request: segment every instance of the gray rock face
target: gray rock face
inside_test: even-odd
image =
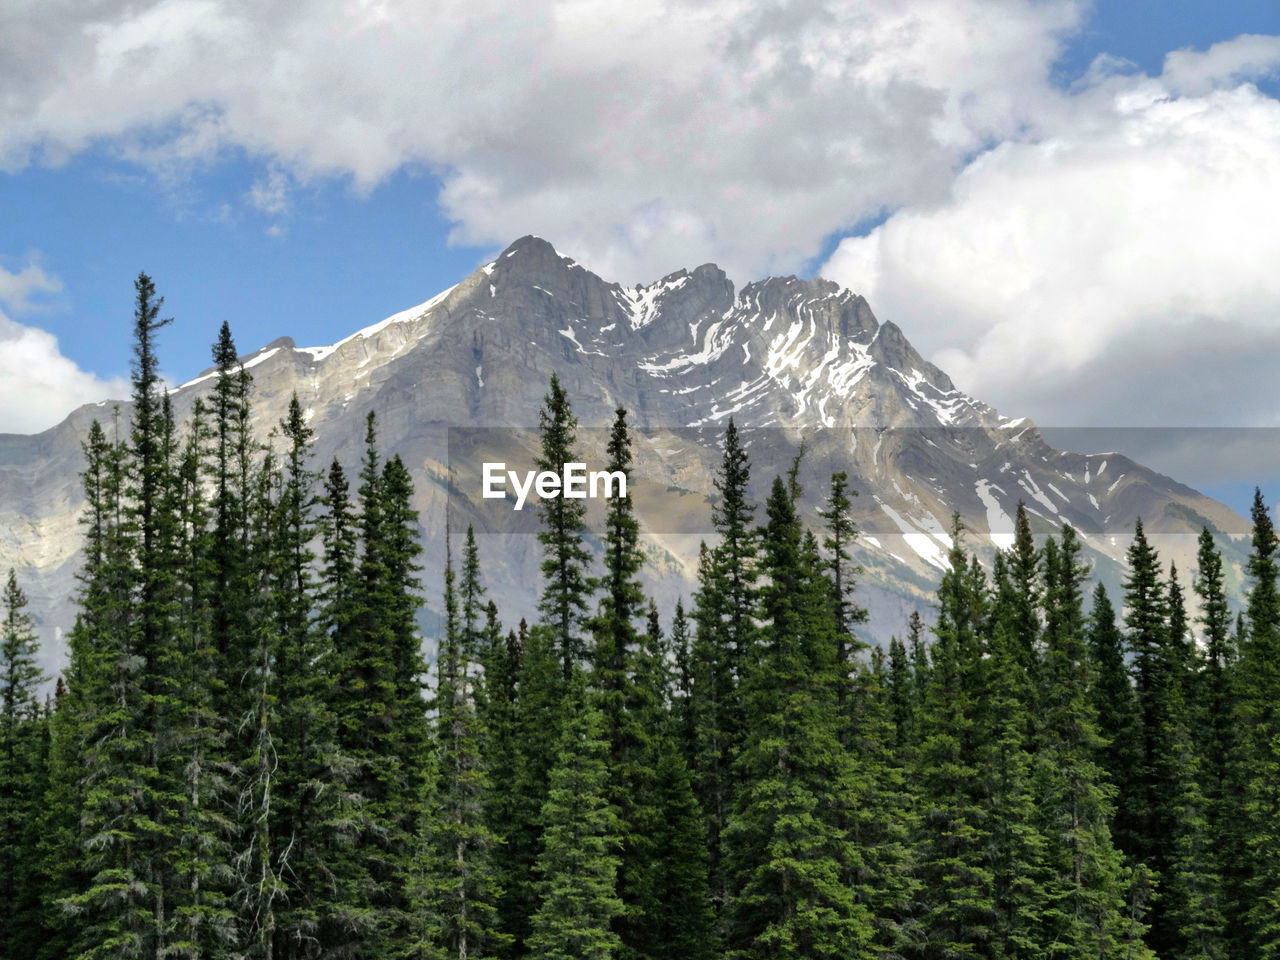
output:
[[[1234,536],[1246,533],[1245,522],[1226,507],[1115,454],[1069,454],[1049,448],[1031,422],[1007,418],[956,388],[947,375],[921,357],[894,324],[878,322],[864,298],[823,279],[771,278],[736,289],[711,263],[629,289],[599,278],[536,237],[525,237],[447,292],[327,347],[300,348],[284,337],[241,359],[254,378],[254,417],[264,439],[296,391],[316,432],[316,464],[337,458],[354,470],[359,461],[366,413],[376,412],[383,451],[399,453],[415,475],[423,536],[438,545],[448,516],[453,531],[475,523],[490,591],[508,621],[532,615],[537,579],[536,511],[480,499],[480,456],[531,466],[539,411],[551,373],[558,373],[580,421],[584,461],[603,466],[607,427],[621,405],[639,432],[632,490],[647,530],[653,588],[666,602],[691,589],[699,541],[709,535],[718,439],[731,416],[747,440],[759,499],[804,443],[800,476],[814,521],[833,469],[845,470],[860,495],[855,502],[869,637],[883,642],[918,605],[925,609],[945,560],[952,515],[960,513],[970,546],[985,556],[1010,542],[1016,505],[1024,500],[1040,533],[1073,523],[1104,582],[1117,587],[1133,521],[1140,515],[1165,554],[1189,572],[1202,523]],[[56,669],[71,622],[80,546],[80,446],[94,417],[126,429],[129,405],[103,402],[76,410],[60,425],[36,436],[0,436],[0,565],[16,567],[41,621],[47,667]],[[173,392],[179,417],[214,383],[208,371]],[[437,607],[443,550],[425,552],[424,596]],[[1244,548],[1228,543],[1228,563],[1239,565]]]

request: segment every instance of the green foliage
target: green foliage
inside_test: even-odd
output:
[[[1124,657],[1124,638],[1118,626],[1115,611],[1105,587],[1100,583],[1095,586],[1087,629],[1089,699],[1098,723],[1099,741],[1095,749],[1096,758],[1107,780],[1116,790],[1116,808],[1112,829],[1113,839],[1123,854],[1130,855],[1135,849],[1137,829],[1137,809],[1132,800],[1135,789],[1132,780],[1136,775],[1140,756],[1140,736],[1136,701]]]
[[[544,623],[552,629],[560,661],[563,680],[567,682],[575,665],[582,661],[586,653],[582,628],[587,618],[590,584],[586,571],[591,556],[584,544],[585,501],[562,497],[540,500],[542,528],[538,536],[543,548],[542,574],[543,588],[538,607]],[[577,461],[575,451],[577,420],[557,376],[552,374],[549,392],[540,411],[541,451],[534,463],[539,470],[561,473],[565,463]]]
[[[487,737],[481,712],[477,708],[478,679],[475,660],[484,646],[480,604],[484,589],[480,581],[479,553],[472,527],[467,529],[459,607],[451,558],[446,564],[445,585],[446,630],[437,659],[437,707],[438,781],[430,835],[441,875],[431,912],[438,916],[446,955],[460,958],[490,956],[502,940],[495,932],[496,902],[502,894],[495,859],[496,838],[486,817],[491,787],[484,750]],[[490,636],[501,632],[496,623],[489,627]]]
[[[85,555],[68,663],[50,706],[37,703],[34,637],[15,576],[5,584],[0,659],[0,889],[6,920],[0,954],[50,960],[141,957],[286,960],[333,958],[898,958],[1280,958],[1280,570],[1272,518],[1256,497],[1248,609],[1232,628],[1222,559],[1206,529],[1193,579],[1203,640],[1196,644],[1176,570],[1166,578],[1139,524],[1129,555],[1123,633],[1101,585],[1086,619],[1081,541],[1069,526],[1038,548],[1020,507],[1013,546],[986,571],[964,549],[960,524],[938,594],[934,643],[914,613],[906,640],[868,651],[859,640],[849,478],[834,474],[817,531],[804,529],[797,465],[772,485],[762,529],[754,524],[745,444],[730,422],[716,479],[715,540],[700,551],[698,594],[689,616],[678,602],[668,637],[644,588],[640,531],[630,498],[613,498],[606,509],[601,576],[590,580],[580,501],[546,501],[540,623],[506,633],[484,591],[476,535],[469,528],[458,573],[446,543],[444,625],[429,703],[417,624],[419,528],[406,464],[381,455],[371,415],[355,496],[338,461],[322,477],[309,467],[310,429],[297,398],[265,445],[250,430],[249,385],[225,324],[213,349],[218,376],[182,426],[160,386],[155,348],[160,302],[145,274],[136,285],[133,420],[91,427],[84,443]],[[542,412],[542,469],[573,461],[576,421],[555,377]],[[626,414],[618,409],[608,448],[610,470],[629,470],[632,454]]]
[[[691,653],[690,713],[696,736],[691,767],[696,797],[704,815],[711,895],[718,914],[723,915],[729,893],[729,875],[725,865],[721,839],[727,827],[735,785],[733,766],[743,740],[744,711],[740,689],[756,637],[757,569],[758,534],[752,522],[755,507],[748,502],[749,462],[732,417],[726,428],[722,461],[714,480],[720,498],[711,515],[719,539],[713,547],[701,550],[693,617],[695,630]]]
[[[1280,852],[1280,591],[1277,586],[1277,544],[1274,526],[1260,492],[1256,490],[1252,512],[1253,532],[1248,572],[1251,585],[1246,612],[1248,628],[1240,659],[1237,712],[1241,762],[1240,779],[1243,795],[1243,820],[1251,826],[1245,844],[1251,871],[1244,889],[1246,939],[1250,954],[1260,958],[1280,957]]]
[[[622,942],[611,926],[624,907],[616,892],[619,836],[616,816],[608,800],[607,744],[604,738],[604,718],[576,668],[566,685],[561,712],[563,719],[555,762],[550,771],[547,798],[540,816],[543,827],[541,847],[535,866],[538,905],[531,922],[527,956],[541,960],[607,960],[617,954]]]
[[[926,939],[923,956],[979,956],[992,949],[998,920],[992,867],[986,856],[988,836],[978,764],[986,744],[983,722],[983,677],[980,630],[987,611],[984,584],[965,558],[958,517],[953,527],[953,546],[939,592],[939,615],[924,698],[917,721],[919,744],[911,773],[920,793],[920,818],[916,841],[917,874],[923,887],[921,925]]]
[[[8,919],[0,933],[0,956],[34,956],[40,942],[42,881],[40,875],[37,826],[43,808],[49,758],[48,725],[37,698],[37,690],[44,677],[36,661],[37,643],[25,596],[13,570],[9,570],[3,591],[3,622],[0,626],[0,914]]]
[[[1110,833],[1113,789],[1099,760],[1103,746],[1088,685],[1089,658],[1082,607],[1083,583],[1088,570],[1079,562],[1080,544],[1071,526],[1063,529],[1060,544],[1050,540],[1045,548],[1045,645],[1039,719],[1041,747],[1037,755],[1039,819],[1046,846],[1047,871],[1041,908],[1045,942],[1052,949],[1048,955],[1117,957],[1139,955],[1132,950],[1145,928],[1133,922],[1125,909],[1129,878]],[[1114,628],[1110,606],[1100,586],[1093,614],[1107,622],[1102,626]]]
[[[726,833],[732,880],[730,944],[733,955],[745,957],[869,957],[872,919],[844,880],[857,857],[840,812],[853,788],[850,755],[840,747],[836,699],[836,634],[829,582],[823,574],[813,538],[804,539],[788,489],[778,477],[767,502],[768,522],[763,535],[763,567],[770,580],[761,593],[762,643],[748,662],[744,685],[746,727],[743,748],[734,768],[740,785]]]

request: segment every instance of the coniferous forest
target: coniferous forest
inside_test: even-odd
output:
[[[23,590],[11,572],[4,588],[0,734],[0,956],[7,958],[375,958],[705,960],[716,958],[1156,958],[1280,958],[1280,559],[1269,511],[1257,495],[1245,609],[1231,610],[1215,539],[1204,531],[1190,598],[1137,526],[1122,598],[1091,585],[1076,532],[1066,526],[1039,545],[1020,509],[1013,546],[984,568],[967,550],[958,519],[931,629],[916,615],[883,651],[861,642],[849,477],[836,473],[825,491],[801,491],[793,469],[757,504],[747,495],[751,465],[732,421],[724,434],[712,539],[702,548],[696,593],[664,618],[643,591],[640,527],[625,496],[608,501],[600,557],[588,549],[582,501],[542,501],[542,582],[536,617],[510,624],[490,600],[474,533],[455,530],[444,584],[420,584],[411,476],[399,458],[382,456],[372,415],[358,472],[310,461],[311,432],[297,400],[269,438],[251,430],[249,383],[225,324],[213,349],[216,385],[178,425],[156,367],[161,301],[145,274],[136,281],[132,419],[95,425],[84,444],[85,556],[68,664],[48,699]],[[543,470],[574,460],[576,419],[554,376],[540,416]],[[426,593],[442,596],[444,625],[434,664],[424,663],[417,617]],[[627,471],[632,456],[626,411],[616,411],[607,469]],[[816,530],[800,520],[805,501],[820,508]]]

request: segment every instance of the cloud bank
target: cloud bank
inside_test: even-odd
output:
[[[80,369],[74,362],[62,355],[55,337],[44,330],[15,321],[7,313],[37,310],[40,295],[60,292],[61,283],[42,269],[37,262],[29,262],[15,273],[0,266],[0,433],[35,433],[55,425],[77,406],[111,397],[128,396],[129,383],[122,379],[104,380]]]
[[[242,202],[282,228],[298,186],[333,177],[368,191],[399,170],[424,172],[459,244],[491,247],[528,232],[542,234],[598,272],[630,283],[713,259],[738,280],[802,269],[830,240],[889,214],[882,226],[843,241],[821,272],[867,295],[879,316],[895,321],[965,389],[1011,413],[1051,423],[1274,424],[1280,418],[1271,390],[1280,340],[1280,232],[1268,221],[1280,198],[1280,104],[1251,84],[1280,65],[1280,37],[1243,36],[1202,51],[1173,51],[1159,77],[1144,76],[1105,56],[1069,90],[1050,83],[1052,65],[1088,16],[1087,0],[672,0],[621,5],[602,0],[434,0],[140,0],[52,0],[9,7],[0,20],[0,170],[55,164],[93,147],[167,176],[195,175],[230,156],[248,156],[263,172]],[[6,337],[36,350],[37,335],[5,318]]]
[[[1035,126],[1060,44],[1082,15],[1077,0],[868,0],[855,4],[822,0],[673,0],[622,5],[601,0],[436,0],[273,0],[251,3],[228,0],[53,0],[21,5],[0,31],[0,166],[13,172],[33,163],[55,163],[93,145],[168,173],[190,169],[239,151],[262,161],[265,171],[248,202],[268,214],[284,212],[288,185],[336,175],[365,190],[404,168],[430,171],[443,182],[438,199],[459,244],[499,246],[528,231],[547,236],[597,270],[634,282],[713,258],[737,277],[796,269],[819,252],[823,239],[885,209],[944,196],[957,164],[983,146]]]
[[[964,388],[1006,409],[1057,425],[1113,424],[1206,426],[1280,424],[1274,386],[1280,343],[1280,257],[1280,103],[1243,81],[1280,65],[1280,38],[1245,37],[1200,53],[1172,53],[1162,76],[1095,77],[1039,139],[1001,143],[959,173],[945,201],[902,209],[866,236],[844,240],[821,272],[866,294],[879,314],[893,318]]]

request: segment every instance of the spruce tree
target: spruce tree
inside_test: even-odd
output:
[[[180,799],[162,768],[168,752],[165,725],[173,666],[171,659],[172,567],[166,560],[169,536],[160,514],[168,464],[164,444],[164,418],[154,340],[156,332],[169,321],[157,319],[161,302],[149,277],[141,273],[135,283],[133,416],[128,445],[116,441],[95,491],[103,502],[90,507],[91,514],[104,514],[102,563],[86,565],[81,626],[87,662],[78,670],[86,687],[86,725],[81,729],[85,783],[81,841],[90,878],[88,886],[65,900],[68,910],[82,917],[81,947],[84,958],[158,954],[168,949],[173,922],[167,854],[173,849]]]
[[[510,819],[503,827],[505,875],[502,884],[506,894],[500,905],[500,929],[513,940],[512,956],[521,956],[529,947],[530,924],[540,902],[538,875],[533,868],[542,848],[543,816],[551,774],[559,756],[560,742],[559,717],[565,694],[559,654],[552,629],[539,623],[517,638],[521,653],[516,688],[518,692],[515,716],[517,750],[515,775],[510,792]],[[602,728],[594,736],[602,736]]]
[[[220,666],[213,643],[206,593],[209,579],[207,518],[199,470],[203,436],[202,410],[198,405],[187,443],[179,450],[171,403],[166,395],[162,405],[163,484],[156,517],[159,541],[155,562],[165,571],[165,620],[156,662],[164,674],[156,738],[164,738],[159,770],[173,796],[174,820],[171,845],[165,856],[171,875],[165,878],[172,921],[168,952],[177,957],[199,957],[223,952],[237,942],[236,917],[227,895],[232,891],[232,821],[226,811],[233,801],[229,787],[226,721],[218,714],[210,682]]]
[[[849,489],[847,473],[840,471],[832,474],[826,509],[819,512],[826,525],[827,532],[822,545],[829,553],[829,566],[833,611],[837,636],[836,656],[840,680],[837,690],[837,706],[843,716],[846,712],[857,654],[867,646],[853,635],[853,625],[867,621],[868,611],[850,599],[856,586],[856,578],[863,571],[852,562],[848,549],[858,533],[849,513],[856,491]]]
[[[997,920],[993,873],[987,855],[990,825],[985,820],[979,764],[986,746],[983,725],[984,699],[981,632],[986,614],[985,586],[966,562],[958,516],[953,523],[953,545],[939,591],[939,614],[923,698],[917,722],[919,742],[911,775],[920,792],[921,813],[916,838],[917,875],[922,885],[923,956],[980,956],[993,949]]]
[[[681,596],[677,601],[672,621],[671,640],[675,673],[674,678],[672,710],[676,726],[676,736],[687,768],[692,774],[695,758],[697,734],[693,709],[694,699],[694,671],[693,652],[688,619],[684,605],[684,600]]]
[[[1246,610],[1247,632],[1240,659],[1237,714],[1241,745],[1241,778],[1244,820],[1249,826],[1245,842],[1251,871],[1244,899],[1247,909],[1245,925],[1249,955],[1260,958],[1280,957],[1280,590],[1277,586],[1277,541],[1273,522],[1259,490],[1254,491],[1252,547],[1247,569],[1251,586]]]
[[[732,765],[742,745],[744,716],[740,687],[755,638],[755,624],[758,536],[752,520],[755,507],[748,501],[749,459],[731,417],[725,431],[721,464],[713,481],[720,499],[711,514],[718,539],[714,547],[701,551],[695,600],[691,708],[698,737],[693,768],[696,795],[705,817],[712,899],[719,915],[726,904],[729,884],[721,838],[728,821],[735,785]]]
[[[101,762],[100,744],[110,735],[109,716],[114,703],[108,683],[124,641],[120,637],[129,603],[129,569],[123,517],[124,451],[118,440],[110,440],[99,422],[95,420],[83,445],[85,468],[81,475],[87,505],[81,519],[85,532],[84,564],[78,576],[80,587],[77,598],[81,610],[68,637],[70,656],[64,678],[59,678],[57,703],[52,719],[47,828],[42,842],[42,863],[49,903],[44,925],[49,936],[40,957],[60,960],[78,948],[86,925],[95,921],[80,898],[90,887],[98,862],[85,855],[86,825],[83,819],[92,785],[86,771]]]
[[[914,683],[905,645],[895,636],[890,639],[888,659],[888,670],[885,682],[893,726],[893,744],[895,755],[902,756],[912,739],[915,704],[914,699]]]
[[[913,610],[908,618],[908,638],[906,645],[909,654],[914,685],[913,701],[917,709],[922,705],[930,673],[931,665],[928,649],[924,638],[925,627],[918,611]]]
[[[1040,829],[1034,786],[1032,717],[1035,706],[1028,662],[1020,589],[1026,589],[1009,574],[1019,566],[1016,552],[996,556],[994,599],[990,616],[979,628],[984,657],[975,666],[978,727],[978,768],[988,836],[987,864],[991,874],[992,925],[989,937],[998,954],[1013,956],[1037,956],[1041,951],[1047,861],[1046,841]],[[1046,565],[1055,561],[1054,551],[1046,549]],[[975,590],[982,589],[977,576],[970,574]]]
[[[581,629],[587,618],[590,584],[586,571],[591,556],[584,544],[585,501],[564,497],[554,497],[540,500],[542,528],[538,535],[543,551],[542,571],[543,585],[538,608],[545,624],[552,629],[564,681],[568,680],[574,666],[582,662],[586,651]],[[549,392],[540,411],[541,449],[535,463],[539,470],[561,474],[565,464],[577,460],[575,451],[577,420],[557,376],[552,374]]]
[[[427,670],[417,623],[421,599],[416,558],[421,552],[417,511],[412,507],[413,482],[401,458],[395,454],[384,467],[379,490],[382,518],[381,540],[374,548],[366,541],[366,558],[372,548],[379,550],[386,581],[369,598],[380,609],[381,633],[386,637],[385,659],[390,665],[388,758],[391,768],[385,807],[374,814],[392,842],[390,892],[392,925],[389,940],[389,950],[404,950],[404,944],[421,944],[425,938],[420,924],[424,905],[409,888],[408,878],[421,872],[421,859],[426,857],[424,828],[432,802],[436,777],[434,746],[424,696]]]
[[[1191,708],[1200,784],[1204,796],[1206,827],[1210,838],[1212,867],[1221,880],[1218,896],[1226,929],[1239,932],[1244,924],[1239,909],[1243,899],[1241,886],[1245,873],[1244,821],[1238,778],[1239,743],[1235,723],[1236,700],[1234,690],[1237,655],[1225,585],[1223,560],[1208,527],[1202,529],[1198,542],[1197,573],[1192,586],[1200,600],[1203,646],[1198,652],[1198,668],[1194,680]]]
[[[537,901],[527,944],[527,956],[540,960],[608,960],[618,954],[621,943],[611,924],[624,908],[616,893],[618,839],[616,816],[607,798],[608,778],[603,718],[576,666],[563,688],[562,719],[556,759],[550,771],[548,793],[540,818],[543,825],[541,848],[535,865]]]
[[[35,826],[43,816],[47,758],[44,746],[47,727],[36,692],[44,677],[37,663],[37,641],[30,615],[26,612],[27,600],[11,567],[3,591],[3,622],[0,626],[0,914],[8,919],[0,933],[0,956],[34,956],[40,940],[42,924],[40,895],[42,891]]]
[[[1130,571],[1126,583],[1126,622],[1141,736],[1139,759],[1132,797],[1137,815],[1134,859],[1148,867],[1159,881],[1162,894],[1153,904],[1147,941],[1158,955],[1179,955],[1193,945],[1213,955],[1215,932],[1222,924],[1211,892],[1217,883],[1208,863],[1202,801],[1197,784],[1184,692],[1188,656],[1185,641],[1176,631],[1185,631],[1185,612],[1179,612],[1180,594],[1160,581],[1158,559],[1138,521],[1129,554]]]
[[[512,947],[509,885],[513,878],[513,851],[507,839],[515,830],[521,807],[515,788],[520,768],[521,749],[517,681],[521,674],[523,651],[521,636],[527,633],[522,620],[520,632],[512,630],[503,635],[496,605],[491,600],[486,607],[485,643],[482,658],[483,670],[480,681],[482,690],[480,717],[485,737],[483,753],[491,784],[498,788],[491,790],[485,810],[485,821],[495,846],[496,883],[505,895],[497,903],[494,930],[501,936],[495,939],[495,952],[500,956],[510,956]]]
[[[1138,827],[1135,786],[1140,754],[1140,733],[1136,702],[1124,657],[1124,639],[1118,625],[1114,609],[1104,585],[1098,582],[1094,589],[1087,629],[1088,657],[1088,697],[1098,724],[1099,741],[1095,747],[1096,759],[1109,783],[1115,788],[1114,818],[1112,824],[1112,839],[1123,854],[1130,857],[1136,848]]]
[[[766,506],[768,522],[763,535],[764,568],[770,580],[762,592],[763,639],[757,654],[748,659],[744,681],[746,729],[743,748],[734,768],[740,785],[726,835],[732,879],[730,947],[742,957],[870,957],[871,917],[844,881],[856,856],[841,817],[842,799],[855,789],[848,755],[840,748],[836,697],[836,633],[828,583],[813,539],[806,544],[787,485],[777,478]]]
[[[632,793],[625,801],[626,824],[620,824],[623,845],[619,888],[624,904],[621,956],[657,959],[672,955],[707,960],[714,954],[714,922],[709,899],[701,813],[696,804],[684,752],[680,748],[677,721],[670,710],[672,678],[668,645],[660,626],[656,607],[650,604],[647,627],[633,661],[635,669],[626,704],[628,724],[632,732],[626,775]]]
[[[859,902],[868,910],[873,928],[872,944],[876,955],[906,955],[923,939],[916,912],[920,891],[913,869],[911,842],[919,809],[906,778],[907,750],[898,747],[893,681],[881,649],[872,648],[870,663],[856,666],[847,717],[843,719],[849,763],[853,768],[850,791],[843,799],[843,814],[856,854],[847,869],[847,881]]]
[[[1011,623],[1017,658],[1027,675],[1034,680],[1038,655],[1037,645],[1041,627],[1038,610],[1042,598],[1040,577],[1041,569],[1041,554],[1035,547],[1025,503],[1019,501],[1015,518],[1015,539],[1008,556],[1009,572],[1013,588],[1014,610]]]
[[[39,893],[42,903],[38,933],[42,941],[30,955],[42,960],[60,960],[71,955],[79,933],[79,922],[64,910],[70,896],[87,887],[88,881],[80,847],[81,790],[79,735],[81,720],[64,679],[61,675],[56,681],[54,695],[48,712],[49,746],[42,814],[37,845]]]
[[[1044,946],[1049,956],[1143,957],[1144,951],[1132,952],[1146,929],[1128,918],[1125,902],[1129,877],[1110,833],[1113,789],[1099,760],[1102,744],[1087,683],[1089,666],[1082,602],[1085,567],[1079,562],[1080,543],[1071,526],[1065,526],[1059,544],[1051,539],[1045,548],[1045,640],[1039,710],[1038,790],[1041,830],[1047,842],[1047,873],[1041,905]],[[1104,591],[1095,602],[1094,613],[1114,625]]]
[[[491,787],[484,750],[486,734],[477,704],[477,678],[474,660],[482,648],[480,563],[473,529],[468,527],[460,588],[455,591],[455,577],[448,548],[445,578],[445,630],[437,660],[437,720],[438,778],[432,839],[443,879],[434,906],[440,917],[445,954],[460,958],[491,956],[500,939],[495,936],[496,902],[501,894],[494,858],[495,838],[487,818]]]
[[[318,474],[309,465],[309,449],[313,433],[295,395],[279,428],[285,444],[281,470],[267,514],[269,557],[266,587],[270,603],[270,669],[263,679],[264,703],[275,767],[268,808],[259,812],[265,842],[258,875],[265,881],[254,897],[259,904],[253,938],[261,952],[283,958],[311,957],[324,947],[341,949],[346,940],[340,919],[348,907],[341,896],[345,816],[341,801],[350,765],[338,749],[336,718],[329,690],[336,671],[332,637],[317,624],[318,588],[311,545],[319,533],[316,516]]]

